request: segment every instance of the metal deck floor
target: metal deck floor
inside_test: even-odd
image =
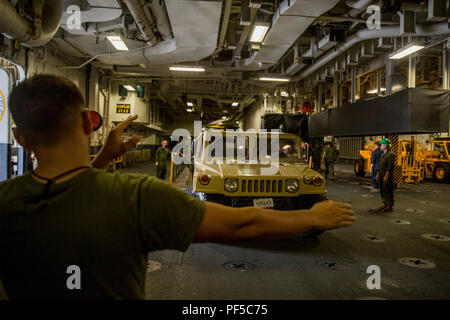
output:
[[[149,253],[149,270],[146,283],[147,299],[157,300],[162,299],[450,299],[450,242],[425,239],[422,234],[436,234],[450,237],[450,184],[438,184],[428,180],[418,186],[407,185],[395,190],[396,204],[392,213],[372,213],[368,210],[378,207],[381,203],[378,193],[370,192],[370,179],[354,177],[349,166],[337,165],[336,180],[327,183],[329,199],[348,202],[353,205],[357,219],[353,226],[326,232],[316,240],[309,241],[287,240],[264,242],[245,242],[225,244],[194,244],[184,253],[168,250]],[[381,270],[381,290],[369,290],[365,284],[369,276],[366,272],[369,265],[378,265]],[[399,264],[399,258],[408,257],[431,261],[437,266],[430,269],[421,269]],[[122,173],[139,173],[155,175],[154,165],[145,165],[140,168],[132,168],[118,171]],[[175,185],[184,190],[188,189],[184,178],[187,172],[183,172]],[[235,266],[246,263],[247,269],[225,267],[228,262],[236,262]],[[399,220],[405,220],[411,223],[406,225],[394,223]]]
[[[411,185],[403,186],[395,191],[396,204],[392,213],[372,213],[368,211],[381,205],[378,193],[370,192],[370,178],[356,178],[348,165],[337,165],[337,179],[327,183],[329,199],[348,202],[353,205],[357,218],[353,226],[326,232],[316,240],[308,241],[283,240],[262,243],[244,242],[229,244],[194,244],[184,254],[169,250],[151,253],[148,257],[151,261],[147,281],[147,299],[388,299],[450,299],[450,241],[426,240],[422,234],[436,234],[450,237],[450,185],[434,183],[430,179],[417,186]],[[381,272],[381,289],[368,290],[366,283],[368,278],[367,269],[369,265],[379,265]],[[399,258],[408,257],[434,262],[436,267],[429,269],[414,268],[399,263]],[[224,267],[228,262],[243,262],[248,264],[247,271]],[[184,178],[179,178],[178,187],[187,189]],[[407,225],[394,223],[399,220],[405,220],[411,223]],[[375,236],[375,242],[369,239],[365,236]]]

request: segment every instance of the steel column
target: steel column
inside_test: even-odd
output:
[[[411,88],[415,88],[416,69],[416,57],[411,55],[407,58],[409,59],[408,70],[408,87]]]

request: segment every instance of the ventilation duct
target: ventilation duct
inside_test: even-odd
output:
[[[200,61],[212,55],[216,49],[219,30],[219,25],[221,17],[222,2],[212,1],[164,0],[166,7],[173,35],[173,39],[165,41],[160,41],[157,46],[143,48],[139,50],[131,49],[143,46],[141,42],[129,40],[127,42],[130,48],[130,52],[107,56],[103,56],[97,57],[100,61],[107,64],[124,65],[138,65],[144,63],[151,65],[164,65],[189,61]],[[158,17],[154,19],[158,22]]]
[[[105,22],[109,22],[115,20],[119,20],[123,12],[120,5],[117,0],[88,0],[88,10],[83,10],[80,12],[81,24],[87,23],[87,28],[73,28],[67,25],[67,22],[70,21],[71,12],[64,11],[61,24],[61,28],[72,34],[85,35],[95,35],[96,32],[104,30]],[[69,1],[65,1],[65,8],[69,8],[71,5],[75,5],[83,9],[80,0],[73,0]],[[119,23],[116,27],[123,27],[123,24]],[[109,23],[113,29],[114,28],[114,24]]]
[[[241,65],[237,66],[237,69],[248,70],[257,70],[267,68],[277,63],[298,38],[311,24],[316,18],[322,15],[334,7],[340,0],[324,0],[320,1],[312,0],[284,0],[280,5],[273,18],[272,22],[272,26],[267,35],[261,49],[250,57],[241,61]]]
[[[398,37],[400,34],[400,26],[384,26],[383,28],[373,30],[363,29],[351,35],[343,45],[335,48],[335,50],[329,51],[317,59],[314,64],[307,68],[306,70],[302,71],[300,75],[292,79],[292,81],[299,81],[307,77],[328,63],[342,54],[361,41],[380,38],[387,38]],[[447,21],[442,23],[416,25],[416,31],[415,36],[427,36],[448,34],[449,30]]]

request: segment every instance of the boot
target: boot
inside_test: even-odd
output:
[[[387,205],[383,210],[382,208],[382,212],[393,212],[393,208],[392,205]]]
[[[385,203],[383,206],[379,207],[376,209],[374,210],[377,211],[384,211],[384,210],[387,206]]]

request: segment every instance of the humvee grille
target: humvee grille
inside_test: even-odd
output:
[[[275,180],[255,179],[243,179],[241,182],[241,192],[250,193],[282,193],[283,189],[283,180]]]

